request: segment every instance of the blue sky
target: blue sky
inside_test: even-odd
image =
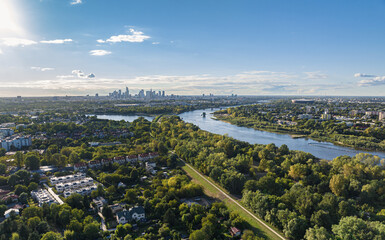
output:
[[[385,0],[318,1],[310,0],[160,0],[0,0],[0,96],[38,96],[99,94],[103,95],[114,90],[129,87],[134,94],[140,89],[161,89],[171,93],[185,95],[208,93],[220,94],[277,95],[384,95],[385,89]]]

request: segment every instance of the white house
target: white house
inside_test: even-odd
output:
[[[5,218],[9,218],[11,215],[13,211],[15,213],[13,214],[19,215],[19,210],[17,209],[9,209],[4,212],[4,216]]]

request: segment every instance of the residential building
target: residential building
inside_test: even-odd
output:
[[[379,121],[385,120],[385,112],[379,112]]]
[[[77,171],[82,171],[86,170],[88,165],[85,163],[78,163],[74,164],[74,170]]]
[[[44,204],[46,203],[50,205],[53,203],[58,203],[52,195],[45,189],[40,189],[31,192],[31,196],[37,201],[40,207]]]
[[[0,128],[0,136],[5,137],[7,137],[13,135],[14,133],[13,129],[7,128]]]
[[[241,235],[241,231],[237,228],[235,227],[231,227],[230,229],[230,233],[233,237],[237,237]]]
[[[107,200],[102,197],[98,196],[100,197],[98,197],[94,199],[93,200],[93,201],[96,205],[97,210],[100,211],[101,211],[102,207],[108,203]]]
[[[326,120],[331,120],[332,116],[331,118],[331,114],[325,114],[327,113],[321,115],[321,119]]]
[[[89,165],[90,168],[98,168],[102,166],[101,162],[98,160],[92,160],[94,161],[90,161],[88,165]]]
[[[59,177],[53,177],[50,179],[52,184],[55,185],[56,190],[59,192],[63,192],[64,197],[67,197],[74,193],[78,193],[82,195],[90,194],[93,191],[97,189],[97,186],[92,178],[88,177],[86,177],[85,173],[77,173],[79,174],[70,175]]]
[[[4,212],[4,216],[5,218],[9,218],[11,216],[12,212],[17,215],[19,215],[19,210],[17,209],[12,209],[14,208],[10,209],[9,209]]]
[[[138,160],[138,156],[136,155],[130,155],[126,157],[126,160],[129,162],[133,162]]]
[[[300,114],[299,116],[298,114],[298,119],[312,119],[313,117],[313,115],[309,114]]]
[[[109,206],[111,209],[113,213],[113,214],[117,214],[115,213],[120,212],[124,210],[124,208],[123,204],[119,203],[113,205],[109,205]]]
[[[153,158],[155,158],[159,156],[158,152],[151,152],[153,153],[149,153],[149,157],[152,159]]]
[[[152,174],[155,174],[156,172],[157,171],[153,169],[156,167],[156,163],[147,162],[145,163],[146,169],[146,170]]]
[[[138,160],[142,161],[146,161],[146,160],[150,159],[150,155],[146,153],[143,153],[138,155]]]
[[[114,158],[114,162],[120,164],[124,164],[126,161],[126,157],[122,156],[118,157],[116,157]]]
[[[116,217],[118,224],[123,224],[134,221],[141,221],[145,220],[145,211],[143,207],[139,206],[140,207],[135,207],[131,208],[127,211],[128,210],[122,210],[124,211],[117,212]]]
[[[28,147],[32,145],[32,140],[31,136],[12,135],[4,138],[0,138],[0,148],[3,148],[7,150],[5,151],[10,151],[12,146],[17,149],[21,149],[23,147]]]

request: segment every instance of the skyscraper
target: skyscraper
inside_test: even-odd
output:
[[[145,96],[143,88],[142,91],[141,89],[138,95],[140,98],[144,98]]]
[[[127,86],[126,88],[125,97],[128,98],[129,98],[129,90]]]

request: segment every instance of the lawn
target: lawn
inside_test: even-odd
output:
[[[229,210],[237,212],[241,216],[249,223],[251,230],[253,230],[255,234],[259,236],[268,239],[275,240],[279,240],[281,239],[264,226],[258,222],[245,211],[242,209],[232,201],[230,200],[217,189],[210,184],[203,178],[194,171],[193,171],[188,165],[181,166],[187,174],[193,179],[193,181],[203,186],[205,194],[209,196],[220,200],[224,202],[229,209]],[[229,193],[215,183],[216,187],[217,185],[221,189],[228,194]],[[206,178],[208,180],[213,183],[212,179]],[[272,228],[278,231],[278,230],[267,224]]]

